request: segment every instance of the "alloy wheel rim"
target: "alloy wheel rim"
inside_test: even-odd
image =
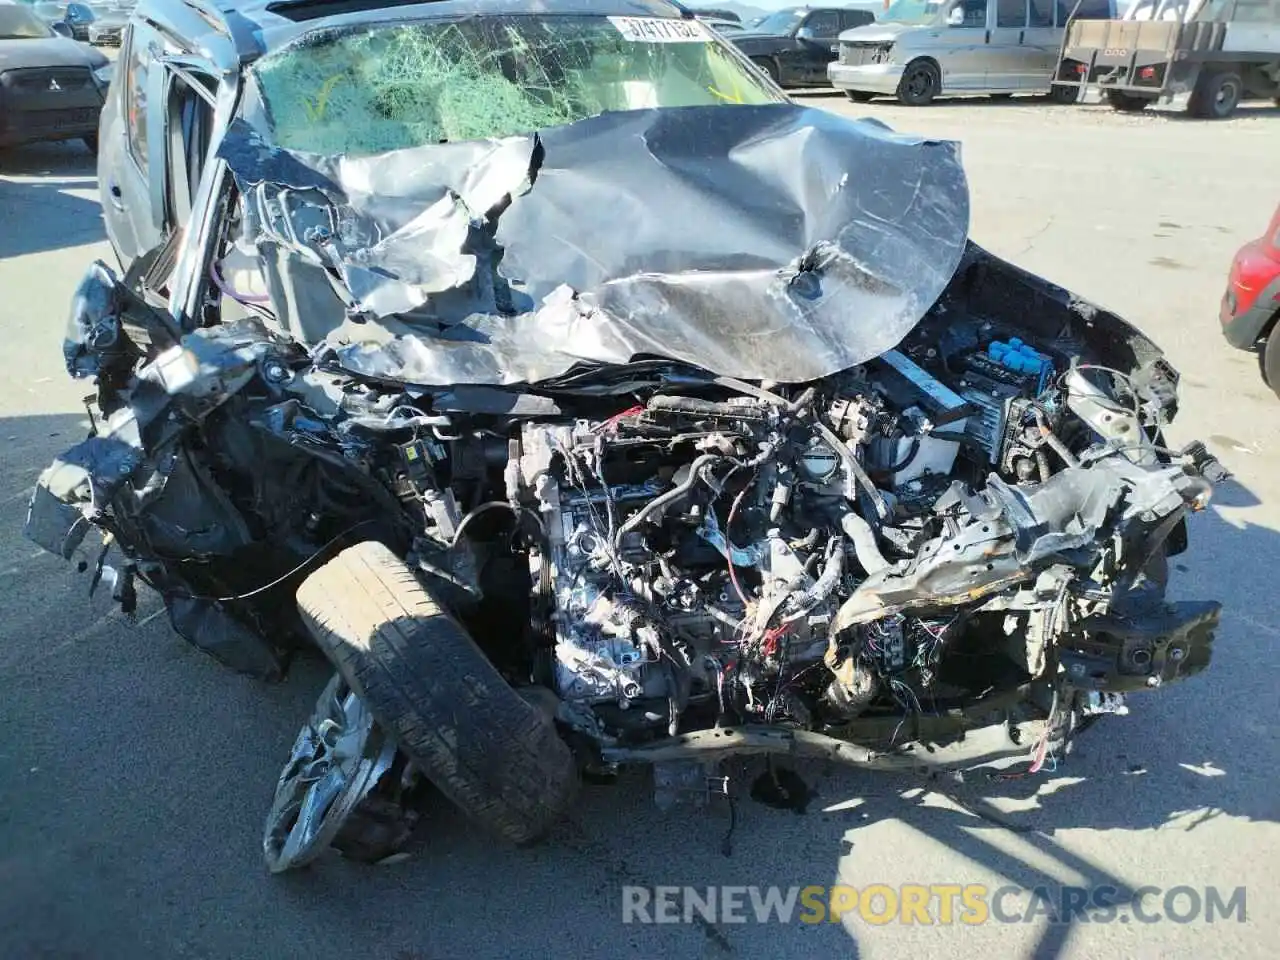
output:
[[[363,701],[352,692],[343,677],[335,674],[319,697],[314,711],[297,736],[277,784],[275,796],[265,824],[263,851],[269,871],[277,873],[303,866],[325,853],[349,815],[395,761],[396,746],[393,740],[382,733]]]

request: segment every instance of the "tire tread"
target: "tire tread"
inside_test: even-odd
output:
[[[347,549],[307,578],[297,592],[298,609],[318,645],[436,787],[471,817],[514,843],[528,843],[544,835],[571,802],[578,781],[573,757],[549,718],[525,701],[505,681],[464,629],[433,599],[407,565],[381,543],[365,542]]]

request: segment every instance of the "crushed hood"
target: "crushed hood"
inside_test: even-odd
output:
[[[851,121],[821,110],[780,105],[672,108],[613,113],[521,137],[428,146],[362,158],[314,156],[276,148],[246,122],[235,123],[220,149],[245,195],[248,240],[321,267],[355,319],[327,332],[319,346],[353,372],[420,385],[533,383],[558,377],[580,363],[619,364],[646,357],[679,361],[728,376],[785,382],[809,381],[871,359],[898,343],[937,299],[957,268],[968,236],[968,192],[956,144],[897,135],[875,121]],[[279,256],[261,257],[272,289]]]

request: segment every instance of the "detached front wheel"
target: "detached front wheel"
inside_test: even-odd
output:
[[[345,550],[306,579],[296,594],[299,611],[312,636],[370,711],[429,780],[474,820],[512,842],[527,843],[542,837],[569,806],[577,790],[577,771],[573,756],[548,717],[524,700],[502,677],[467,633],[431,596],[404,562],[381,543],[365,542]]]

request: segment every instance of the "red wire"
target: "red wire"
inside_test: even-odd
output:
[[[778,638],[784,634],[790,625],[784,624],[767,630],[763,636],[762,645],[762,649],[766,656],[771,655],[776,652]]]
[[[613,416],[599,425],[596,429],[600,431],[613,429],[619,421],[626,417],[641,413],[646,409],[641,405],[637,405]]]

